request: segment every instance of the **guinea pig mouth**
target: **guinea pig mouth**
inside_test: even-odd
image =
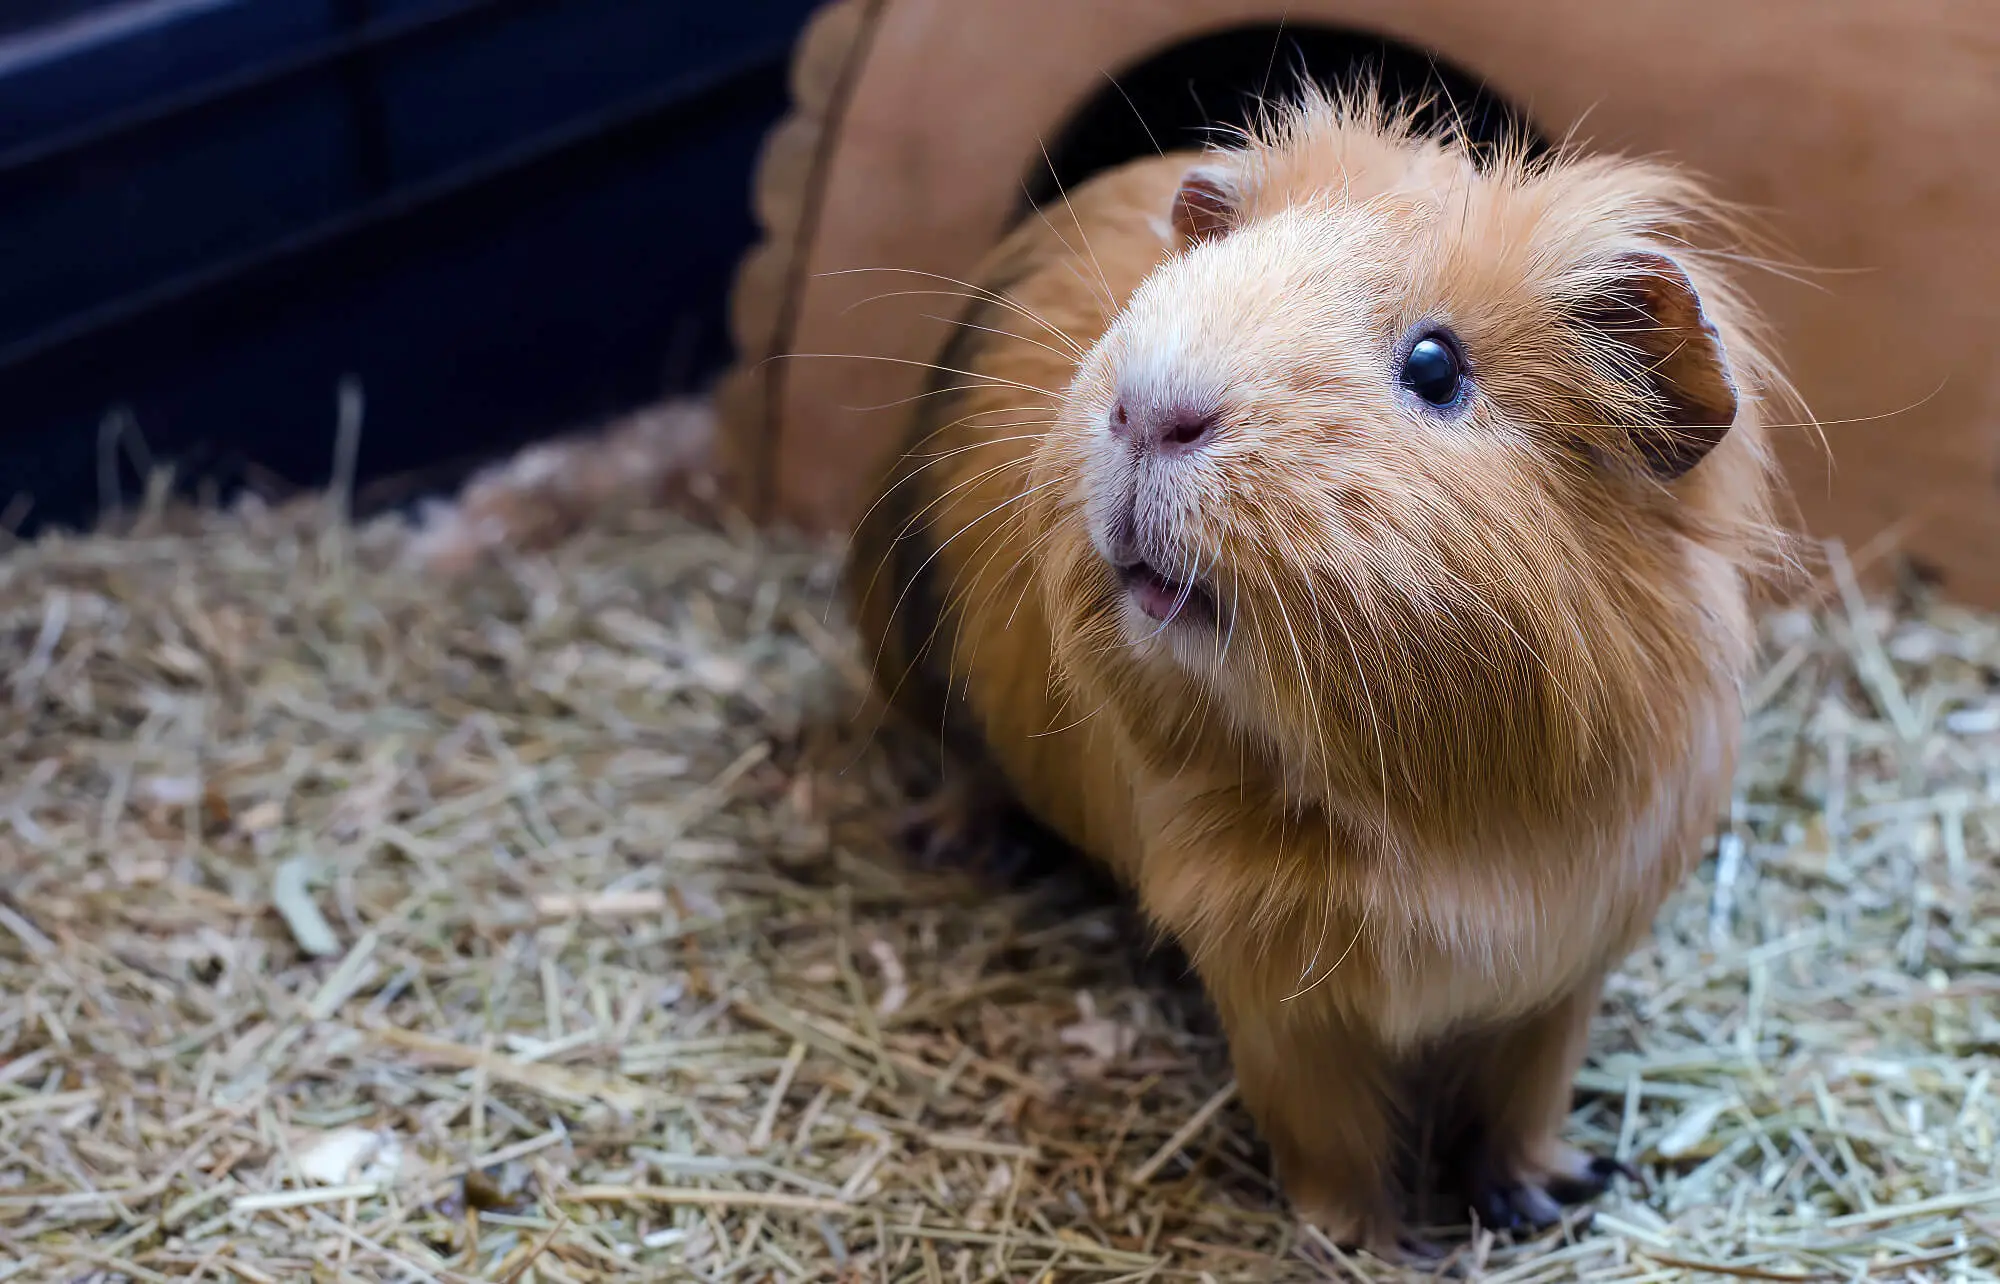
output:
[[[1210,591],[1198,581],[1172,579],[1144,561],[1115,568],[1121,584],[1130,598],[1144,615],[1163,624],[1179,621],[1213,624],[1218,619],[1216,602]]]

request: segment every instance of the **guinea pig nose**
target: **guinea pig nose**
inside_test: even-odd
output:
[[[1217,425],[1217,415],[1175,405],[1146,406],[1121,398],[1114,405],[1109,416],[1109,426],[1112,433],[1142,448],[1174,452],[1188,451],[1200,447],[1213,436]]]

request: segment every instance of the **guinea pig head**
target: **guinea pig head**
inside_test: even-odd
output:
[[[1038,565],[1061,668],[1086,699],[1115,707],[1132,742],[1166,772],[1205,753],[1255,758],[1310,800],[1448,825],[1497,806],[1551,812],[1639,781],[1658,738],[1690,735],[1691,693],[1711,694],[1748,645],[1728,604],[1741,599],[1744,573],[1778,550],[1759,400],[1782,387],[1740,298],[1687,239],[1707,207],[1698,190],[1667,168],[1619,160],[1499,161],[1480,169],[1454,148],[1316,103],[1246,147],[1191,166],[1169,214],[1182,246],[1146,279],[1083,361],[1034,462],[1050,545]]]

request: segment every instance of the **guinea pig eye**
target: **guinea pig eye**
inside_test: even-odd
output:
[[[1454,404],[1460,395],[1463,379],[1463,361],[1451,337],[1441,332],[1432,332],[1418,339],[1404,358],[1400,375],[1400,382],[1425,403],[1438,408],[1445,408]]]

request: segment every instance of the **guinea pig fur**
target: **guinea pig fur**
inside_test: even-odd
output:
[[[1569,154],[1475,160],[1454,141],[1421,136],[1361,98],[1314,98],[1227,150],[1146,159],[1097,178],[1016,230],[987,262],[902,458],[858,533],[849,577],[881,688],[1058,833],[1110,868],[1190,957],[1226,1028],[1241,1090],[1297,1209],[1339,1242],[1396,1253],[1427,1194],[1500,1229],[1544,1226],[1619,1170],[1560,1139],[1600,987],[1699,857],[1727,797],[1753,640],[1749,592],[1785,555],[1765,422],[1790,395],[1721,253],[1697,248],[1732,223],[1695,183],[1661,164]]]

